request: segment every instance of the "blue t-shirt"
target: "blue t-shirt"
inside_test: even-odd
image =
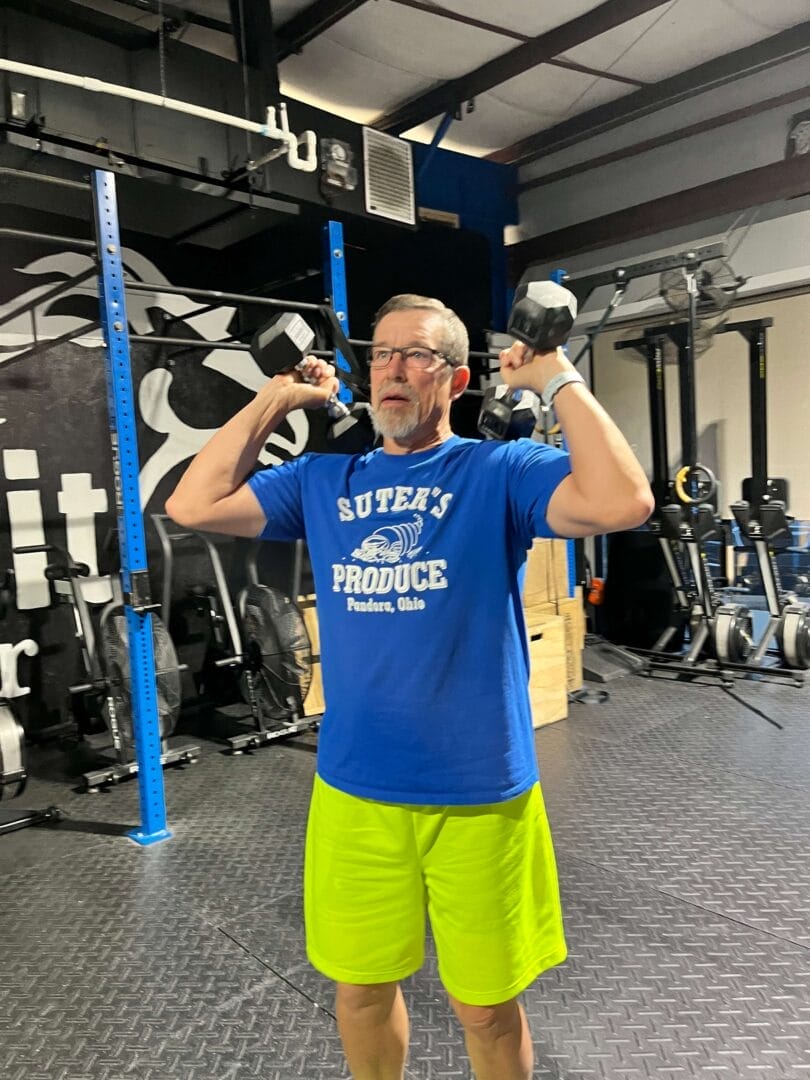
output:
[[[528,688],[529,660],[520,592],[521,574],[533,537],[554,535],[545,520],[549,497],[570,469],[568,454],[533,441],[485,442],[453,436],[434,449],[397,456],[379,450],[363,455],[309,454],[253,475],[248,481],[268,520],[260,537],[272,540],[306,539],[315,581],[326,708],[319,737],[318,772],[327,783],[350,794],[391,802],[438,805],[491,803],[517,797],[538,779]]]

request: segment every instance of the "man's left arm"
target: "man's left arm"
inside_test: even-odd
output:
[[[582,382],[564,384],[554,397],[555,413],[565,438],[571,464],[571,473],[559,483],[549,501],[546,517],[549,526],[561,537],[578,537],[633,528],[644,523],[649,518],[654,506],[653,496],[645,473],[619,428]],[[535,353],[527,346],[517,343],[501,354],[501,376],[512,389],[529,389],[540,396],[556,374],[576,370],[561,349],[545,353]]]

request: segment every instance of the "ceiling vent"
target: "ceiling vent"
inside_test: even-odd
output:
[[[415,225],[415,202],[412,151],[411,143],[364,126],[363,130],[366,212],[394,221],[411,225]]]

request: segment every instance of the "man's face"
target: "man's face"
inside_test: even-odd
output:
[[[371,370],[371,404],[377,428],[384,437],[404,443],[429,436],[447,420],[453,393],[453,369],[441,358],[435,357],[428,368],[419,369],[406,365],[400,352],[395,352],[385,367]],[[442,351],[444,323],[441,315],[425,310],[413,309],[391,312],[381,319],[374,332],[374,346],[395,349],[418,347]]]

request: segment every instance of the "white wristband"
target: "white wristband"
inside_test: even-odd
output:
[[[553,376],[543,389],[541,396],[543,404],[546,408],[550,408],[557,393],[566,385],[570,383],[586,383],[582,375],[575,371],[563,371]]]

